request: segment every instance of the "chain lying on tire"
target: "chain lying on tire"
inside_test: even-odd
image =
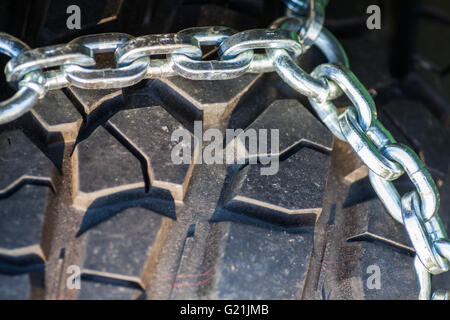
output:
[[[407,146],[397,143],[392,136],[377,119],[376,107],[369,93],[348,68],[347,56],[339,43],[330,32],[322,27],[326,0],[309,0],[309,15],[303,19],[294,17],[283,17],[274,22],[270,29],[261,29],[238,32],[226,27],[206,27],[185,29],[175,34],[149,35],[135,38],[126,34],[117,33],[83,36],[65,44],[32,49],[19,40],[5,33],[0,33],[0,52],[11,57],[5,69],[6,80],[18,89],[13,97],[0,103],[0,124],[13,121],[32,108],[48,91],[73,86],[88,89],[122,88],[133,85],[144,79],[178,76],[196,80],[222,80],[236,78],[246,73],[277,72],[283,80],[296,90],[306,96],[322,121],[338,139],[347,141],[368,168],[371,183],[390,215],[399,222],[404,224],[416,252],[414,263],[418,281],[420,299],[429,299],[431,295],[431,274],[438,274],[448,271],[450,258],[450,243],[437,212],[439,205],[439,193],[431,176],[418,156]],[[317,46],[331,63],[318,65],[310,75],[294,62],[312,45]],[[392,182],[406,171],[416,189],[400,197]],[[95,53],[114,52],[116,68],[96,69]],[[353,105],[339,115],[332,101],[344,92]],[[217,46],[220,59],[203,61],[201,46]],[[440,290],[433,293],[432,299],[449,299],[450,291]],[[257,49],[265,49],[265,54],[253,52]]]

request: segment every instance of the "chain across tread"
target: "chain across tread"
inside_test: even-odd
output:
[[[95,220],[86,222],[86,219],[89,220],[89,209],[87,210],[85,215],[81,222],[77,237],[81,237],[82,241],[85,241],[85,247],[87,251],[82,255],[85,259],[81,266],[88,271],[83,273],[83,286],[86,282],[86,288],[80,293],[80,297],[94,297],[91,295],[102,291],[102,288],[106,286],[105,297],[126,297],[131,298],[139,295],[139,290],[142,294],[144,280],[140,281],[139,272],[122,272],[110,268],[110,264],[104,264],[101,253],[96,259],[96,255],[92,255],[93,251],[89,251],[96,236],[91,236],[90,233],[99,235],[101,237],[102,234],[108,235],[108,230],[114,226],[118,232],[117,236],[123,237],[127,237],[123,232],[131,232],[132,228],[127,228],[126,223],[133,223],[126,218],[128,210],[133,214],[137,214],[135,210],[141,210],[141,215],[154,215],[154,217],[160,220],[162,216],[151,211],[155,205],[154,203],[150,203],[147,207],[144,200],[140,205],[149,208],[147,209],[133,209],[133,204],[128,201],[130,200],[124,200],[129,203],[124,205],[126,206],[121,208],[119,204],[114,210],[108,212],[108,205],[109,201],[104,202],[97,208],[93,208],[91,216],[96,216]],[[78,159],[74,162],[71,162],[74,170],[81,163],[86,163],[86,160],[79,154],[86,152],[90,155],[87,159],[93,157],[92,160],[101,159],[104,164],[109,166],[111,162],[107,161],[109,157],[113,156],[116,152],[108,152],[108,145],[111,144],[123,151],[119,154],[130,154],[132,158],[134,157],[131,151],[126,148],[122,145],[123,141],[117,140],[117,137],[113,136],[109,130],[104,129],[108,127],[106,121],[103,126],[99,126],[81,141],[77,142],[75,150],[71,155],[72,159]],[[163,126],[171,123],[166,120],[172,118],[168,113],[159,107],[155,106],[151,106],[149,111],[152,112],[154,111],[163,115],[161,125]],[[122,252],[120,253],[125,260],[124,254],[128,254],[129,250],[136,250],[135,246],[130,242],[128,246],[124,246],[118,251],[104,251],[107,256],[111,252]],[[134,114],[139,118],[139,113],[135,113],[140,110],[142,111],[145,109],[125,109],[124,111],[120,111],[110,119],[111,123],[114,124],[114,117],[119,116],[122,112]],[[137,168],[136,173],[136,178],[139,178],[139,181],[143,182],[142,174],[140,171],[140,165],[139,161],[135,160],[133,162],[127,161],[127,163],[134,163],[134,167]],[[149,239],[150,243],[142,248],[144,250],[142,251],[137,250],[135,254],[140,255],[141,259],[148,253],[145,247],[148,249],[154,242],[154,240]],[[148,258],[139,263],[133,267],[136,270],[144,270],[143,261],[147,262]],[[294,104],[286,104],[286,107],[291,109],[302,108],[298,104]],[[131,293],[128,295],[123,295],[116,296],[114,292],[123,292],[125,291]],[[107,245],[99,250],[117,250],[113,247]],[[62,256],[70,256],[70,245],[65,249],[66,253]],[[165,214],[172,217],[170,218],[162,218],[165,219],[172,220],[175,216],[169,212]],[[291,147],[291,144],[299,139],[297,137],[286,145]],[[94,172],[102,173],[92,169],[92,165],[87,165],[87,171],[89,167]],[[320,124],[315,119],[314,121],[316,126],[322,128]],[[238,88],[242,85],[238,80],[235,86]],[[91,182],[99,181],[99,180],[91,176]],[[126,221],[124,227],[120,227],[121,221]],[[80,132],[84,129],[82,125],[81,127],[76,129]],[[126,277],[132,277],[133,281],[122,281],[130,278]],[[137,291],[138,293],[135,292],[137,286],[142,286]],[[270,109],[275,111],[276,104]],[[261,229],[262,234],[266,233],[265,229]],[[101,144],[96,145],[94,141],[98,141]],[[323,134],[328,134],[323,128]],[[231,100],[231,103],[235,104],[235,100]],[[321,141],[324,137],[319,137],[319,141]],[[102,278],[102,273],[106,274],[106,276]],[[155,227],[155,233],[159,229]],[[284,104],[277,102],[283,107]],[[100,275],[96,272],[98,268]],[[141,188],[144,189],[144,185],[142,184]],[[109,283],[115,284],[112,287]],[[107,291],[112,293],[110,294],[106,294]],[[289,127],[294,127],[292,123]],[[128,138],[133,139],[128,134]],[[143,146],[148,146],[148,141],[147,143]],[[320,146],[324,142],[319,142]],[[146,279],[143,275],[141,279]],[[67,161],[72,161],[74,160],[67,159]],[[203,108],[207,108],[206,104]],[[116,129],[120,129],[119,125]],[[328,143],[332,140],[328,139]],[[88,191],[92,191],[81,187]],[[6,281],[4,285],[8,285]],[[126,283],[125,287],[122,286]],[[132,287],[131,291],[128,290]],[[165,132],[168,130],[162,130]],[[275,231],[270,231],[271,233]]]

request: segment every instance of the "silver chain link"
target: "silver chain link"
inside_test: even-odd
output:
[[[6,80],[17,90],[13,97],[0,103],[0,124],[15,120],[33,107],[48,91],[72,86],[89,89],[121,88],[131,86],[145,79],[179,76],[195,80],[223,80],[236,78],[246,73],[276,72],[291,87],[308,98],[317,115],[337,138],[347,142],[369,169],[370,182],[390,215],[405,227],[416,253],[414,264],[418,282],[420,299],[449,299],[450,291],[440,290],[431,293],[431,274],[438,274],[448,271],[450,260],[450,242],[437,213],[439,206],[439,192],[428,171],[418,156],[407,146],[397,143],[387,129],[378,121],[375,103],[369,93],[350,70],[347,55],[337,39],[323,27],[324,11],[327,0],[309,0],[304,7],[309,9],[307,17],[283,17],[277,20],[267,29],[257,29],[240,32],[224,27],[203,27],[186,29],[174,34],[148,35],[135,38],[126,34],[114,33],[84,36],[65,44],[32,49],[19,40],[5,33],[0,33],[0,52],[12,58],[5,68]],[[317,66],[309,75],[296,62],[298,58],[311,46],[316,46],[330,62]],[[405,171],[416,189],[400,197],[392,182],[400,177]],[[110,68],[96,69],[95,54],[113,52],[116,66]],[[202,60],[202,46],[218,46],[219,60]],[[353,104],[340,114],[332,101],[344,93]],[[256,49],[265,49],[265,53],[255,53]]]

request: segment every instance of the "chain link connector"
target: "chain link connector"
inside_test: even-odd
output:
[[[45,89],[42,84],[42,73],[38,72],[31,72],[25,82],[20,82],[18,85],[19,89],[12,97],[4,101],[0,102],[0,124],[8,123],[18,118],[31,109],[37,102],[41,98],[45,95]],[[0,53],[4,54],[14,59],[30,48],[25,43],[14,37],[5,33],[0,33]]]

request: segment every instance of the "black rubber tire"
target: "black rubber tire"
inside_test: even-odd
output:
[[[0,127],[0,299],[367,299],[417,299],[417,289],[412,260],[414,252],[404,228],[389,216],[371,188],[365,168],[346,144],[336,140],[312,113],[306,100],[284,84],[276,74],[242,76],[233,80],[210,82],[174,78],[146,81],[124,90],[85,90],[74,88],[50,92],[33,110],[14,122]],[[417,94],[417,79],[431,79],[440,88],[448,88],[449,80],[428,70],[399,79],[392,77],[386,57],[389,50],[388,31],[381,30],[343,37],[343,44],[349,55],[352,69],[375,97],[381,121],[399,141],[411,146],[428,166],[441,191],[441,216],[449,231],[450,187],[448,169],[450,146],[448,127]],[[261,164],[235,165],[174,165],[170,158],[172,132],[181,126],[193,132],[193,120],[202,120],[205,128],[280,129],[280,163],[278,174],[267,176],[260,175]],[[236,17],[246,17],[242,11],[206,4],[197,21],[214,25],[214,16],[230,17],[223,23],[232,27]],[[73,265],[81,268],[81,289],[72,289],[67,284]],[[381,277],[379,290],[367,285],[372,264],[378,266]],[[309,70],[322,59],[313,48],[300,62]],[[434,277],[433,288],[450,288],[449,275]],[[340,10],[331,4],[327,12],[331,22],[338,21]],[[402,192],[412,188],[406,178],[397,183]],[[2,85],[1,98],[11,93]],[[368,6],[362,1],[361,10]]]

